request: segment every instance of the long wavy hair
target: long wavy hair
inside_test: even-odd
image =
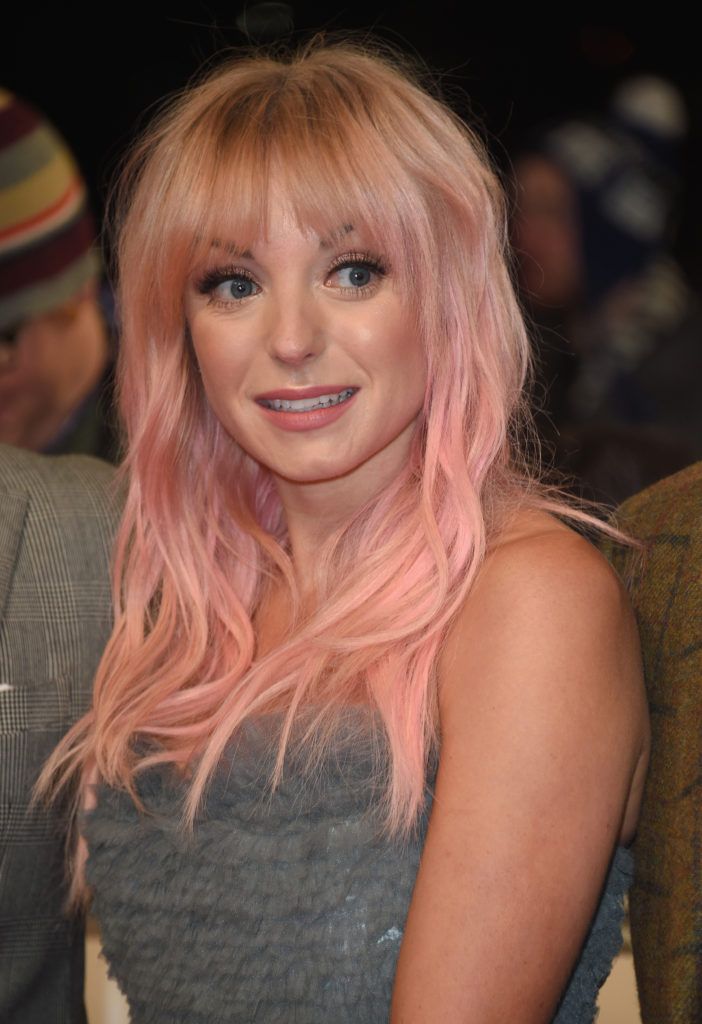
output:
[[[284,707],[271,787],[279,782],[298,712],[314,709],[301,740],[310,769],[319,763],[344,708],[359,703],[375,711],[390,755],[380,791],[388,834],[408,834],[424,802],[427,757],[440,744],[436,665],[448,628],[464,602],[493,539],[519,507],[541,508],[584,524],[598,524],[593,515],[542,480],[523,444],[534,435],[526,402],[532,361],[525,323],[512,284],[504,191],[479,136],[425,87],[403,57],[356,43],[315,41],[290,55],[256,53],[226,61],[168,102],[127,158],[114,214],[121,330],[117,394],[126,436],[126,505],[114,552],[115,623],[96,678],[92,709],[68,732],[43,773],[40,787],[56,794],[71,780],[98,778],[136,794],[135,777],[150,764],[173,763],[189,779],[183,819],[192,824],[205,788],[228,743],[248,716]],[[302,226],[322,234],[349,222],[388,252],[425,352],[428,383],[408,462],[320,546],[316,566],[317,606],[305,614],[288,547],[285,516],[270,472],[227,435],[208,405],[187,331],[183,304],[186,276],[222,235],[246,246],[265,235],[271,185],[282,187]],[[275,576],[288,591],[294,625],[279,646],[258,659],[253,619],[268,581]]]

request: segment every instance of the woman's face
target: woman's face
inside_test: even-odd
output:
[[[213,245],[209,260],[192,272],[186,287],[185,310],[207,397],[221,424],[243,449],[274,473],[283,492],[292,485],[337,481],[332,492],[342,501],[358,504],[381,486],[406,461],[415,424],[423,404],[426,378],[422,348],[409,310],[388,260],[350,225],[340,226],[334,238],[302,233],[282,202],[272,204],[268,236],[242,252],[235,239],[223,238]]]

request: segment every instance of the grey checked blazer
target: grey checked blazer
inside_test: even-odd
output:
[[[118,507],[109,490],[113,468],[89,456],[43,456],[0,445],[0,1023],[5,1024],[76,1024],[85,1020],[83,1001],[83,925],[68,920],[61,911],[64,897],[64,832],[59,811],[28,810],[30,792],[40,768],[62,734],[86,710],[96,667],[111,627],[109,560]]]

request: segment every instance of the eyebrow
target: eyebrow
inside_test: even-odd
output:
[[[320,241],[320,249],[327,249],[331,247],[336,243],[355,230],[354,225],[350,224],[345,224],[329,235],[324,237]]]
[[[320,239],[320,249],[325,250],[330,248],[336,243],[355,230],[353,224],[344,224],[338,229],[326,236]],[[255,259],[250,249],[241,249],[232,242],[228,242],[215,238],[211,244],[212,248],[225,249],[232,256],[238,258],[242,258]]]
[[[248,258],[253,259],[253,255],[249,249],[242,249],[232,242],[227,242],[214,238],[211,244],[211,248],[222,249],[226,250],[229,255],[238,258]]]

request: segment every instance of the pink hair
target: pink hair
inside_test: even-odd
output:
[[[273,786],[279,781],[298,710],[315,709],[303,739],[309,768],[317,764],[345,705],[362,702],[379,713],[390,756],[383,789],[386,828],[393,835],[411,830],[423,803],[427,757],[439,741],[435,666],[448,627],[464,601],[493,538],[519,507],[541,508],[621,536],[539,479],[519,447],[532,433],[524,396],[531,372],[529,342],[509,273],[505,195],[479,138],[391,57],[347,43],[315,44],[286,59],[256,55],[226,63],[172,101],[134,150],[124,173],[118,232],[119,302],[122,336],[119,366],[119,401],[129,447],[123,473],[129,490],[115,554],[115,626],[96,678],[93,708],[67,735],[44,772],[42,785],[58,790],[78,772],[134,791],[134,773],[150,764],[169,761],[192,772],[184,818],[192,823],[208,779],[244,717],[287,706]],[[348,222],[383,241],[425,345],[429,385],[409,461],[400,476],[391,480],[320,549],[317,572],[319,608],[305,618],[286,542],[285,518],[270,473],[227,436],[207,405],[185,325],[182,300],[187,273],[223,234],[243,247],[264,234],[271,186],[281,184],[303,226],[323,234]],[[288,587],[296,622],[289,638],[257,662],[253,614],[276,567]],[[158,747],[146,756],[135,749],[136,738],[151,738]]]

